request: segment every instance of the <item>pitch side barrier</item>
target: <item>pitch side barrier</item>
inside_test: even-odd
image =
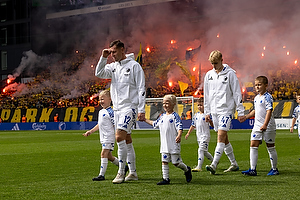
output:
[[[14,130],[18,131],[33,130],[88,130],[94,127],[97,123],[97,121],[92,121],[90,122],[39,122],[29,123],[31,122],[25,123],[0,123],[0,131],[5,131]],[[242,123],[235,119],[232,119],[231,129],[252,129],[254,124],[254,119],[249,119]],[[292,123],[292,119],[275,119],[277,129],[290,129]],[[135,128],[135,129],[144,130],[153,130],[153,127],[144,122],[137,121]],[[182,120],[183,125],[183,129],[188,130],[191,124],[191,120]],[[295,124],[295,129],[297,129],[297,124]]]
[[[0,123],[0,131],[17,130],[15,131],[36,130],[88,130],[94,127],[97,123],[96,121],[93,121],[89,122],[38,122],[30,123],[32,122],[22,123]],[[251,129],[251,125],[253,120],[248,120],[242,124],[240,124],[237,120],[233,120],[232,125],[232,129]],[[135,128],[136,129],[148,130],[153,129],[153,127],[144,122],[137,121]],[[185,129],[189,129],[189,128],[191,124],[191,120],[182,120],[184,130]]]

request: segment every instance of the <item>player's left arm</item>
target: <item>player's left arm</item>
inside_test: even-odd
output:
[[[181,141],[182,134],[183,130],[181,128],[179,131],[178,129],[178,134],[175,140],[176,140],[176,143],[180,143]]]
[[[145,76],[142,67],[137,63],[138,66],[135,68],[137,69],[136,76],[136,86],[137,86],[139,102],[138,107],[138,120],[143,121],[145,120],[145,102],[146,98],[145,83]]]
[[[242,100],[241,88],[240,87],[239,81],[235,73],[234,72],[229,74],[230,86],[233,96],[234,101],[236,106],[236,109],[238,113],[238,116],[244,116],[244,111],[245,111]]]
[[[265,119],[264,123],[261,127],[260,129],[261,131],[265,131],[266,130],[268,125],[271,118],[272,113],[272,109],[268,110],[267,110]]]

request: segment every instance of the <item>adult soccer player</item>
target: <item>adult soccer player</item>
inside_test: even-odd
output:
[[[214,125],[214,130],[217,131],[218,137],[217,145],[215,149],[214,159],[211,164],[206,166],[207,171],[211,171],[211,174],[215,174],[217,166],[222,155],[224,151],[231,163],[231,166],[223,172],[236,171],[240,169],[235,159],[232,146],[229,141],[227,132],[228,132],[230,128],[231,122],[235,109],[237,110],[238,114],[238,119],[240,122],[244,120],[244,108],[242,102],[242,97],[239,82],[236,75],[235,71],[226,64],[222,64],[223,60],[221,52],[217,50],[211,52],[209,56],[209,60],[212,64],[213,68],[206,73],[204,81],[204,112],[206,115],[206,121],[210,121],[210,115],[212,116],[212,120]]]
[[[132,144],[131,129],[135,122],[136,118],[136,113],[138,113],[138,120],[145,121],[145,78],[143,70],[139,63],[134,60],[134,54],[125,54],[125,48],[124,43],[119,40],[114,40],[109,46],[109,48],[103,49],[102,54],[96,68],[95,76],[105,79],[111,79],[111,84],[110,88],[115,118],[116,134],[116,138],[118,149],[119,169],[117,175],[113,181],[116,184],[122,183],[123,181],[138,180],[138,177],[136,172],[135,157],[135,152]],[[125,170],[126,160],[127,160],[130,172],[125,179]],[[115,61],[107,65],[107,59],[110,54]]]

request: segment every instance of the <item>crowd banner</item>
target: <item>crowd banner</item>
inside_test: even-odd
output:
[[[55,116],[57,112],[59,116],[59,120],[63,122],[77,122],[84,121],[84,116],[87,115],[88,117],[88,121],[97,121],[98,117],[98,111],[102,108],[100,107],[94,107],[88,106],[90,107],[75,107],[53,108],[39,108],[17,109],[0,109],[0,116],[3,122],[13,123],[17,123],[21,122],[22,115],[26,117],[26,122],[41,122],[39,123],[46,122],[53,122],[54,120],[54,116]]]
[[[89,124],[95,124],[98,119],[98,113],[101,108],[100,106],[96,107],[88,106],[90,107],[74,107],[52,108],[39,108],[17,109],[0,109],[0,115],[2,123],[0,123],[0,130],[74,130],[76,129],[81,130],[91,128]],[[273,112],[276,122],[277,129],[288,129],[290,128],[293,111],[297,104],[295,100],[282,100],[273,102]],[[146,119],[156,120],[164,111],[162,105],[162,98],[146,98]],[[187,111],[191,110],[194,115],[198,110],[193,96],[189,97],[178,97],[177,112],[181,115],[186,113]],[[253,126],[254,120],[246,120],[248,122],[240,123],[236,120],[237,116],[236,112],[232,124],[232,129],[251,129]],[[247,113],[253,109],[253,102],[244,102],[243,104]],[[137,122],[136,127],[142,129],[146,129],[153,128],[142,122]],[[190,120],[183,120],[183,124],[186,129],[190,126]],[[54,122],[54,116],[58,114],[60,123]],[[22,123],[22,117],[25,118],[26,123]],[[85,117],[89,120],[85,121]]]

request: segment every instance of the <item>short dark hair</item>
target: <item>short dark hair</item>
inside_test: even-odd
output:
[[[111,42],[109,46],[110,48],[114,46],[116,46],[116,48],[120,48],[123,47],[124,49],[124,43],[119,40],[114,40],[116,41]]]
[[[260,76],[256,77],[255,81],[256,80],[264,84],[268,84],[268,78],[265,76]]]

